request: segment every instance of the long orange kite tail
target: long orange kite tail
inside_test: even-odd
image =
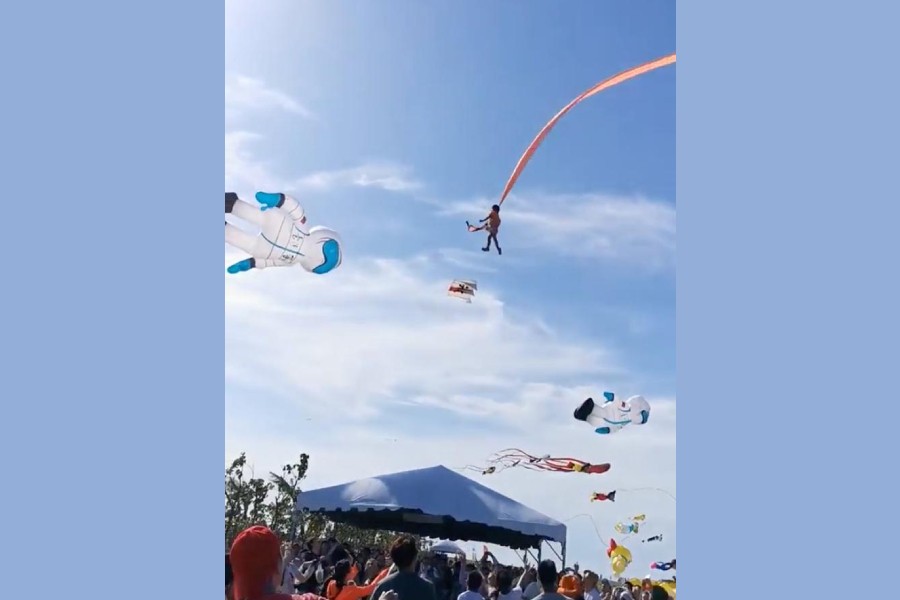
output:
[[[521,173],[541,143],[560,119],[577,104],[585,99],[609,88],[646,73],[676,62],[676,53],[668,55],[629,69],[611,77],[597,84],[584,92],[573,100],[557,113],[540,131],[528,147],[517,163],[503,190],[499,203],[502,204],[515,184]]]

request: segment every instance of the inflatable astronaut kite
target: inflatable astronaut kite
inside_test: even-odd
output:
[[[629,425],[642,425],[648,422],[650,414],[650,404],[641,396],[633,396],[624,401],[616,401],[613,392],[604,392],[605,401],[601,404],[595,404],[592,398],[588,398],[574,413],[575,419],[587,422],[595,427],[595,432],[602,435],[614,433]]]
[[[308,228],[304,209],[295,199],[284,194],[257,192],[255,197],[258,207],[240,198],[234,193],[225,193],[225,214],[230,214],[258,228],[260,233],[254,235],[226,221],[225,228],[225,242],[252,256],[228,267],[228,273],[234,274],[253,269],[299,265],[308,272],[316,274],[326,274],[338,267],[342,260],[342,251],[340,238],[336,232],[324,227]]]

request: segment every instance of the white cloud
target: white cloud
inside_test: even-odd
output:
[[[500,236],[513,245],[553,252],[553,254],[607,261],[656,269],[674,268],[676,216],[675,207],[668,203],[637,197],[622,197],[599,194],[579,195],[531,195],[523,197],[511,197],[503,206],[501,213],[504,225]],[[487,199],[474,201],[450,203],[441,207],[438,214],[446,215],[479,215],[494,202]]]
[[[252,193],[259,190],[283,190],[289,183],[279,176],[264,162],[260,160],[250,147],[264,142],[264,137],[256,133],[245,131],[232,131],[225,134],[225,186],[228,191],[234,191],[238,193]]]
[[[667,538],[662,544],[631,544],[638,576],[649,562],[674,557],[674,502],[657,493],[622,493],[617,504],[590,504],[591,492],[653,486],[675,491],[675,404],[671,398],[653,398],[651,423],[604,438],[570,417],[573,409],[586,395],[596,395],[609,388],[624,394],[640,391],[640,378],[622,368],[612,347],[548,328],[540,319],[511,310],[487,281],[481,285],[475,303],[468,305],[445,295],[446,278],[423,256],[406,262],[355,257],[329,276],[318,277],[290,270],[252,272],[226,278],[227,459],[245,450],[259,472],[273,470],[303,450],[313,456],[308,488],[404,469],[441,464],[452,468],[482,462],[490,453],[508,447],[614,464],[605,476],[568,475],[511,470],[482,481],[499,491],[560,520],[590,511],[608,536],[615,521],[635,512],[647,512]],[[580,518],[569,523],[569,559],[609,573],[591,523]]]
[[[297,187],[321,190],[328,190],[340,187],[354,187],[375,188],[395,192],[412,192],[421,188],[422,184],[411,176],[411,168],[388,162],[369,162],[362,165],[351,168],[321,171],[304,176],[295,182]]]
[[[225,185],[228,190],[240,193],[250,193],[260,190],[275,190],[287,192],[318,191],[328,191],[343,187],[375,188],[398,193],[410,193],[420,188],[421,184],[410,176],[410,168],[388,162],[371,162],[352,168],[321,171],[293,178],[279,174],[254,151],[254,147],[261,147],[265,142],[264,136],[250,131],[230,131],[225,134]]]
[[[312,112],[288,94],[280,90],[268,86],[261,80],[237,74],[226,75],[225,90],[226,116],[233,118],[244,115],[245,113],[278,110],[294,114],[307,119],[313,118]]]

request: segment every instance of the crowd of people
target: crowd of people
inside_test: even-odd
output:
[[[304,543],[282,544],[275,533],[263,526],[253,526],[238,534],[226,556],[226,600],[455,600],[668,600],[670,596],[666,590],[646,579],[638,587],[628,582],[612,582],[592,572],[569,568],[559,571],[553,560],[543,560],[535,567],[511,567],[502,565],[486,550],[480,561],[468,562],[464,554],[450,557],[442,554],[420,553],[416,540],[409,536],[401,536],[394,540],[387,552],[377,548],[362,548],[357,551],[333,539],[308,541]]]

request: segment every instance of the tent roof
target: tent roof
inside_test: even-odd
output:
[[[486,542],[519,549],[537,547],[543,539],[563,543],[567,537],[565,525],[488,488],[443,466],[427,468],[389,474],[305,492],[298,495],[296,509],[324,513],[332,521],[348,523],[362,528],[404,532],[442,539]]]

